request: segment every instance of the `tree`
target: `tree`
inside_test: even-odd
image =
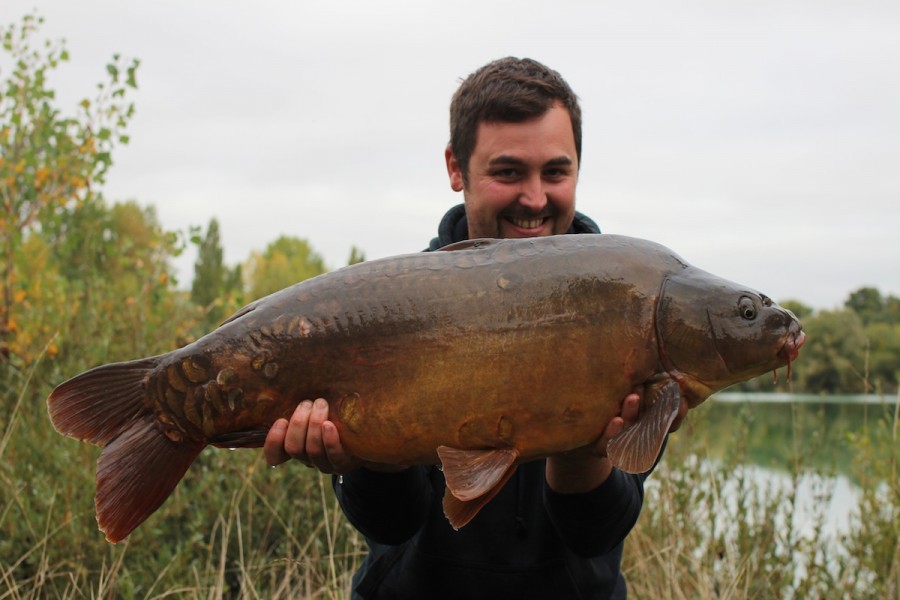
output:
[[[787,300],[779,303],[782,307],[792,312],[798,319],[802,320],[813,315],[814,311],[813,308],[808,305],[796,300]]]
[[[900,298],[889,294],[885,301],[885,309],[888,322],[895,324],[900,324]]]
[[[886,309],[885,302],[879,290],[872,287],[863,287],[849,294],[848,298],[845,302],[845,307],[855,312],[861,318],[864,325],[884,320]]]
[[[193,241],[198,245],[198,257],[194,267],[194,275],[191,291],[191,300],[205,310],[207,327],[220,323],[226,309],[237,307],[241,300],[241,274],[240,265],[232,269],[224,264],[218,221],[214,218],[209,221],[205,237],[196,236]]]
[[[364,262],[365,260],[365,253],[355,245],[351,247],[351,252],[348,261],[348,266]]]
[[[10,347],[17,357],[27,363],[37,357],[47,340],[57,336],[49,352],[53,355],[59,353],[78,366],[91,366],[104,361],[125,359],[169,349],[194,335],[196,319],[185,294],[173,289],[170,259],[178,250],[178,236],[162,229],[152,208],[128,202],[109,205],[95,197],[70,212],[64,228],[49,228],[28,234],[15,264],[18,273],[17,336],[10,341]]]
[[[115,145],[129,141],[124,132],[135,108],[126,98],[128,91],[137,87],[135,78],[138,61],[124,62],[117,56],[106,66],[107,80],[99,85],[96,100],[82,100],[77,116],[66,116],[54,106],[55,92],[47,86],[48,73],[69,59],[63,42],[46,42],[35,50],[33,39],[44,19],[28,14],[19,25],[11,25],[1,31],[3,52],[11,58],[12,69],[0,84],[0,243],[3,258],[0,271],[0,351],[8,355],[11,343],[21,329],[15,320],[24,292],[16,267],[29,234],[46,229],[58,229],[73,209],[88,203],[98,195],[98,189],[112,163],[111,152]]]
[[[900,323],[879,322],[866,326],[865,331],[869,346],[868,375],[873,391],[892,394],[896,394],[898,383],[900,379]]]
[[[298,282],[326,272],[323,258],[311,248],[307,241],[295,237],[281,236],[269,245],[263,253],[253,252],[245,265],[245,283],[251,299],[259,298]]]
[[[866,356],[867,342],[862,322],[858,314],[850,310],[839,310],[835,311],[821,311],[805,322],[804,326],[809,338],[796,365],[796,369],[806,390],[810,392],[837,393],[859,393],[867,391],[866,370]]]

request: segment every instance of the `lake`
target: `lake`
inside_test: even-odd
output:
[[[697,450],[697,471],[702,474],[721,464],[738,465],[749,484],[742,490],[721,489],[724,503],[735,503],[739,494],[754,493],[771,496],[788,493],[793,487],[796,494],[792,515],[772,515],[777,519],[791,518],[796,531],[802,535],[811,535],[817,526],[832,541],[847,531],[851,518],[858,518],[860,465],[856,462],[860,447],[876,439],[897,441],[900,405],[896,396],[887,398],[873,395],[832,395],[733,393],[726,392],[718,394],[691,412],[681,430],[672,436],[671,444],[684,444]],[[708,485],[710,480],[700,476],[697,485]]]

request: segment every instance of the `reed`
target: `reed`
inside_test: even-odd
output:
[[[897,404],[882,404],[872,407],[862,432],[845,433],[846,440],[828,439],[824,425],[794,419],[790,461],[783,478],[763,480],[747,460],[755,407],[747,404],[735,428],[722,431],[707,429],[703,413],[712,409],[712,403],[698,408],[682,431],[673,435],[662,463],[647,483],[644,510],[627,542],[623,565],[632,595],[638,598],[857,598],[900,599],[900,483],[896,477],[900,448]],[[851,509],[837,535],[827,510],[835,485],[835,472],[817,465],[813,455],[842,440],[854,451],[850,474],[858,487],[858,504]],[[725,454],[710,454],[714,437],[729,440]]]

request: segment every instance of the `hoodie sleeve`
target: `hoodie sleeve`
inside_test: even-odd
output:
[[[544,504],[551,521],[562,539],[573,552],[584,557],[598,556],[611,551],[623,541],[636,523],[642,507],[644,491],[643,484],[647,474],[629,474],[614,468],[606,481],[592,491],[580,494],[564,494],[553,491],[548,485],[544,485]]]
[[[644,482],[655,469],[665,452],[669,439],[667,435],[654,464],[646,473],[630,474],[615,468],[605,482],[593,490],[582,494],[562,494],[554,491],[544,482],[544,504],[550,519],[560,536],[571,550],[582,557],[598,556],[611,551],[623,542],[636,523],[643,505],[644,491]]]
[[[396,473],[383,473],[361,468],[347,475],[332,477],[332,485],[341,508],[353,526],[364,535],[378,543],[393,545],[401,544],[414,535],[425,523],[431,503],[432,490],[426,466],[415,466]]]

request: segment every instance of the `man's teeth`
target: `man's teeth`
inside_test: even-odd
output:
[[[534,219],[511,219],[512,223],[516,226],[522,228],[528,229],[532,229],[540,227],[543,223],[543,219],[539,218]]]

